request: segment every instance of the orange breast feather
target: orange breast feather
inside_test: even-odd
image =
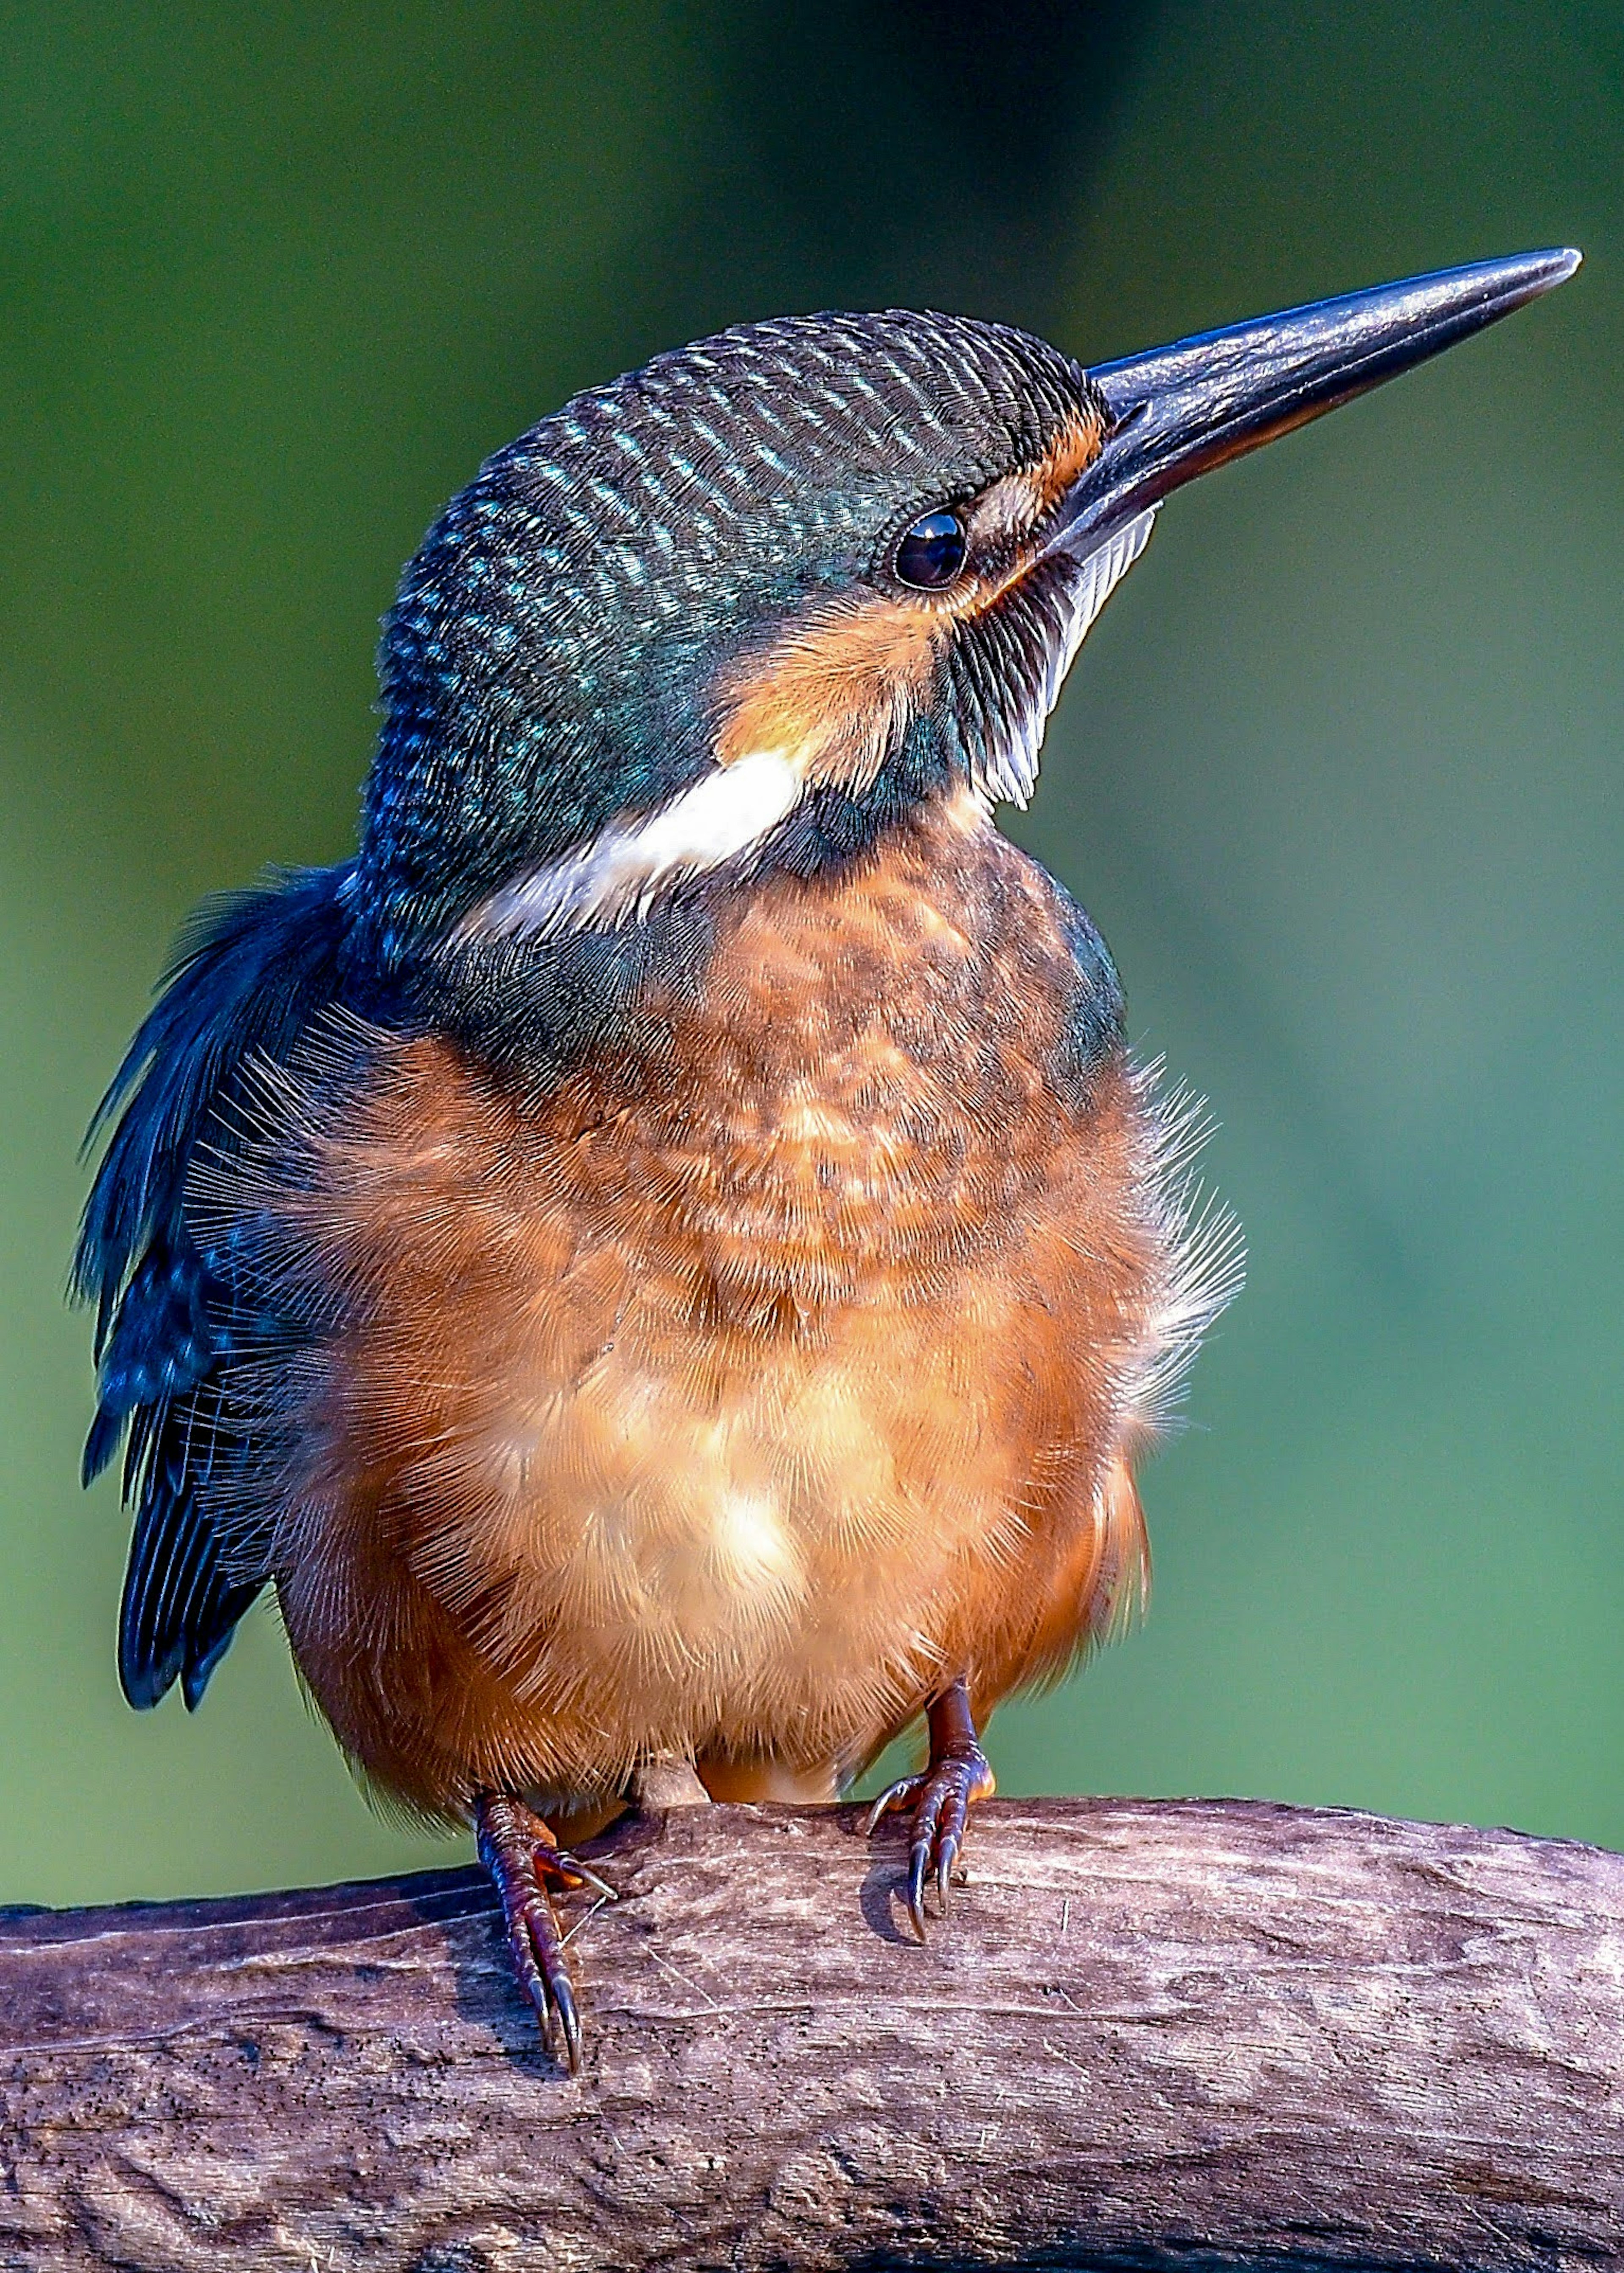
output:
[[[1081,1104],[1051,1071],[1077,979],[1049,880],[982,823],[939,813],[836,885],[780,878],[740,900],[697,994],[672,990],[660,1049],[593,1059],[538,1107],[438,1039],[374,1041],[362,1091],[315,1121],[304,1166],[276,1194],[288,1243],[314,1259],[336,1321],[304,1366],[276,1519],[276,1581],[298,1665],[341,1739],[370,1776],[418,1807],[457,1812],[481,1784],[583,1799],[611,1794],[648,1750],[693,1751],[726,1782],[768,1761],[803,1775],[857,1767],[952,1673],[966,1673],[981,1704],[1070,1660],[1139,1572],[1143,1541],[1128,1470],[1152,1378],[1178,1330],[1179,1249],[1141,1077],[1109,1054]]]

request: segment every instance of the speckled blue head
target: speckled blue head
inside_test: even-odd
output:
[[[861,835],[863,820],[967,765],[1001,731],[994,713],[1029,711],[1067,612],[1057,600],[1004,652],[985,644],[1013,596],[996,590],[1061,483],[1098,446],[1102,409],[1082,368],[1035,338],[973,319],[895,311],[790,319],[726,331],[581,395],[493,456],[434,528],[407,569],[382,646],[385,725],[366,801],[361,881],[381,961],[402,961],[515,876],[590,843],[620,819],[652,814],[715,767],[730,700],[813,625],[868,641],[861,685],[837,657],[832,685],[884,715],[846,761],[826,750],[799,834]],[[974,626],[897,575],[897,546],[914,521],[947,506],[966,515],[973,551],[958,598],[979,598]],[[908,699],[888,704],[881,681],[906,675]],[[828,708],[828,677],[801,703]]]

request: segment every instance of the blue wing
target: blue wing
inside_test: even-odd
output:
[[[117,1121],[86,1209],[71,1276],[75,1294],[97,1304],[98,1406],[84,1452],[86,1482],[107,1465],[127,1431],[123,1484],[136,1517],[120,1620],[119,1674],[132,1706],[154,1706],[178,1677],[188,1707],[195,1707],[234,1628],[263,1585],[267,1569],[235,1530],[228,1562],[208,1515],[207,1486],[219,1461],[237,1448],[224,1438],[218,1375],[231,1349],[232,1256],[194,1241],[183,1207],[188,1170],[200,1144],[229,1153],[239,1141],[229,1115],[241,1073],[251,1059],[284,1061],[314,1017],[340,995],[347,867],[277,874],[256,889],[207,904],[194,921],[93,1122],[87,1143]]]

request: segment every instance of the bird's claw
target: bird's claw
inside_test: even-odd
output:
[[[897,1780],[874,1801],[864,1821],[864,1834],[870,1836],[887,1814],[912,1807],[913,1814],[906,1884],[906,1907],[917,1937],[922,1944],[927,1935],[925,1894],[928,1880],[933,1881],[943,1917],[950,1914],[951,1885],[966,1876],[960,1863],[970,1805],[992,1794],[996,1786],[990,1764],[978,1744],[959,1744],[932,1760],[925,1770]]]
[[[585,1885],[605,1901],[619,1901],[619,1892],[573,1852],[544,1842],[536,1849],[534,1861],[538,1878],[556,1884],[560,1888],[572,1892]]]
[[[570,2074],[581,2072],[582,2038],[579,2014],[551,1889],[573,1890],[586,1885],[605,1900],[618,1899],[614,1889],[579,1857],[558,1847],[545,1824],[520,1802],[500,1795],[482,1795],[475,1806],[477,1850],[499,1894],[508,1945],[518,1979],[538,2016],[544,2043],[551,2043],[555,2022]]]
[[[504,1894],[503,1907],[510,1950],[519,1981],[538,2014],[545,2044],[551,2041],[555,2020],[569,2073],[578,2074],[581,2065],[581,2034],[579,2016],[556,1916],[545,1888],[510,1902]]]

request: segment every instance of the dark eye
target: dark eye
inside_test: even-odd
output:
[[[966,530],[958,514],[943,509],[923,516],[907,529],[898,544],[894,566],[898,580],[914,588],[936,590],[952,582],[964,565],[966,549]]]

